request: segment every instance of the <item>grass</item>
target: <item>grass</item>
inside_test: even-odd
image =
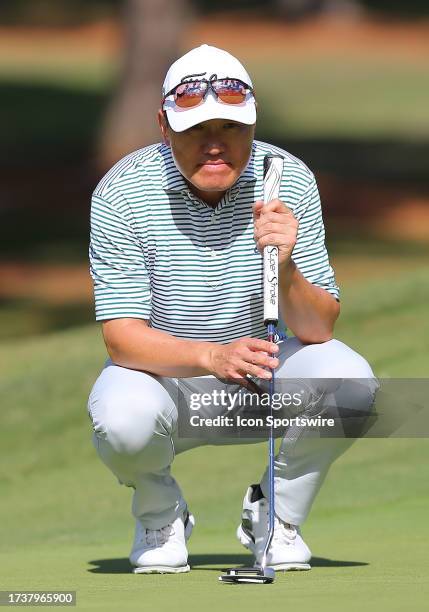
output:
[[[428,271],[427,265],[410,271],[405,271],[385,280],[375,279],[346,284],[344,293],[343,308],[344,315],[340,317],[336,329],[336,336],[366,355],[378,375],[382,377],[427,377],[429,362],[429,323],[425,314],[427,300],[429,296]]]
[[[310,573],[280,574],[272,587],[229,587],[216,582],[222,568],[251,560],[233,538],[245,487],[260,477],[266,454],[266,445],[198,448],[176,458],[174,469],[198,524],[190,543],[192,573],[179,576],[131,576],[127,557],[133,527],[129,512],[131,496],[98,461],[90,442],[90,424],[85,412],[86,397],[105,357],[99,329],[93,325],[0,345],[0,390],[1,400],[0,441],[3,454],[0,475],[3,502],[0,506],[1,575],[0,589],[77,589],[78,610],[171,609],[172,604],[188,609],[243,608],[256,611],[266,604],[304,610],[402,610],[412,602],[413,610],[424,610],[429,591],[426,573],[429,526],[427,521],[429,468],[426,460],[428,443],[423,439],[360,440],[334,465],[303,531],[315,557]],[[342,316],[336,335],[366,356],[380,376],[427,376],[429,325],[426,310],[429,294],[426,267],[399,270],[393,279],[357,279],[344,287]]]
[[[326,137],[367,139],[386,138],[425,139],[429,136],[425,109],[429,101],[429,85],[423,77],[425,66],[406,62],[393,63],[387,58],[370,60],[363,58],[333,57],[298,61],[282,59],[281,66],[258,64],[252,66],[260,98],[261,116],[264,122],[264,108],[269,110],[272,127],[267,126],[268,133],[273,136],[279,135],[306,138]],[[275,74],[285,76],[275,80],[276,88],[272,85]]]

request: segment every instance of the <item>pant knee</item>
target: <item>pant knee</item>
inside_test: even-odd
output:
[[[115,452],[121,454],[135,454],[144,450],[155,437],[169,437],[174,429],[175,415],[175,406],[161,393],[151,393],[147,391],[143,394],[130,393],[115,390],[104,394],[97,398],[90,398],[89,412],[92,419],[94,430],[97,436],[107,441]]]
[[[316,346],[318,347],[319,359],[312,363],[313,367],[313,371],[312,376],[318,378],[345,378],[362,379],[373,378],[374,375],[371,367],[364,357],[340,341],[334,339],[325,343]]]
[[[332,340],[327,351],[328,358],[323,366],[323,375],[338,381],[338,387],[334,392],[336,404],[343,416],[349,414],[356,418],[368,416],[372,411],[377,390],[379,385],[370,365],[362,356],[340,341]]]
[[[286,377],[308,379],[309,386],[313,386],[324,393],[320,396],[319,405],[327,417],[331,416],[340,420],[348,431],[348,435],[354,435],[349,429],[353,424],[353,431],[364,432],[366,427],[368,416],[372,414],[375,398],[379,385],[369,364],[361,355],[343,343],[337,340],[332,340],[325,343],[310,345],[303,345],[296,338],[290,346],[283,348],[286,356],[282,375]]]
[[[308,345],[304,345],[296,338],[292,338],[281,344],[279,357],[281,364],[278,372],[279,376],[302,378],[373,378],[374,374],[368,362],[358,353],[340,341],[334,339],[324,343]]]

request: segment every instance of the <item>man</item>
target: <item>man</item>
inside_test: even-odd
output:
[[[206,443],[222,444],[222,440],[181,438],[178,433],[178,398],[184,378],[193,377],[193,386],[209,378],[222,389],[226,378],[245,384],[248,376],[268,380],[272,367],[279,378],[373,378],[368,362],[342,343],[331,338],[339,310],[338,291],[325,247],[319,195],[313,174],[300,160],[273,146],[255,141],[256,103],[251,79],[239,61],[225,51],[204,44],[178,59],[170,68],[164,81],[162,106],[158,116],[163,142],[132,153],[113,166],[94,191],[92,205],[90,259],[95,292],[96,319],[102,321],[104,338],[110,358],[91,392],[88,408],[94,430],[94,443],[100,457],[122,484],[135,488],[132,509],[137,525],[130,559],[136,573],[172,573],[189,571],[186,543],[195,524],[177,483],[169,473],[175,454]],[[275,532],[267,563],[277,569],[309,569],[310,551],[299,532],[332,461],[350,444],[350,440],[316,439],[302,431],[299,436],[283,438],[275,466],[276,513]],[[262,308],[262,252],[265,245],[279,246],[279,289],[282,320],[295,336],[277,344],[266,342]],[[258,484],[248,487],[243,504],[243,520],[237,532],[240,542],[254,553],[256,565],[260,562],[267,525],[267,474]],[[284,173],[279,198],[262,207],[263,158],[268,152],[284,155]],[[374,397],[370,386],[353,399],[355,409],[368,413]]]

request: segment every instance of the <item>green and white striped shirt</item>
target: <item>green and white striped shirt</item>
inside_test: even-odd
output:
[[[263,322],[262,257],[256,249],[253,234],[252,204],[263,195],[263,158],[268,152],[284,155],[284,173],[279,197],[294,213],[299,222],[297,242],[292,257],[301,273],[312,283],[325,289],[338,299],[338,290],[324,243],[325,236],[319,194],[314,176],[304,163],[280,148],[254,140],[250,161],[240,177],[214,209],[191,193],[183,177],[174,164],[169,148],[163,144],[155,144],[132,153],[120,161],[109,171],[96,188],[92,198],[90,255],[91,273],[94,283],[97,320],[121,318],[139,318],[148,320],[151,326],[182,338],[227,342],[246,336],[265,338],[266,332]]]

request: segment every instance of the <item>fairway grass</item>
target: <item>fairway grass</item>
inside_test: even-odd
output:
[[[251,558],[235,539],[234,531],[239,520],[243,494],[248,485],[259,480],[266,460],[266,444],[195,449],[176,458],[173,471],[198,522],[189,544],[192,570],[189,574],[166,576],[134,576],[127,561],[134,525],[130,517],[131,490],[121,486],[96,457],[90,441],[91,426],[85,408],[87,395],[105,357],[99,327],[93,326],[0,345],[0,440],[2,449],[0,523],[0,589],[76,590],[79,610],[215,610],[260,610],[268,605],[274,609],[384,611],[425,610],[429,593],[427,544],[429,540],[428,441],[424,439],[359,440],[333,466],[302,531],[314,554],[311,572],[277,574],[274,585],[231,586],[218,583],[218,577],[224,567],[250,562]],[[352,283],[343,291],[343,313],[335,335],[365,355],[379,376],[427,376],[429,326],[427,312],[429,294],[427,269],[403,271],[392,280]]]
[[[250,562],[250,558],[235,540],[234,534],[245,485],[259,476],[265,456],[265,445],[217,449],[198,449],[178,458],[175,471],[198,522],[190,542],[191,574],[172,576],[133,576],[130,572],[127,556],[132,536],[132,525],[128,513],[130,491],[117,485],[94,457],[85,465],[51,470],[5,490],[8,510],[2,517],[2,551],[0,559],[2,570],[1,589],[76,589],[79,609],[131,610],[168,609],[174,604],[193,609],[242,606],[257,611],[268,596],[273,605],[295,605],[304,610],[362,610],[401,610],[412,600],[414,610],[423,610],[429,591],[427,576],[427,484],[428,470],[423,464],[427,449],[426,440],[359,440],[350,452],[333,467],[304,532],[315,556],[311,572],[279,574],[269,590],[253,586],[232,587],[218,584],[217,578],[225,566]],[[231,465],[239,466],[232,473]]]

